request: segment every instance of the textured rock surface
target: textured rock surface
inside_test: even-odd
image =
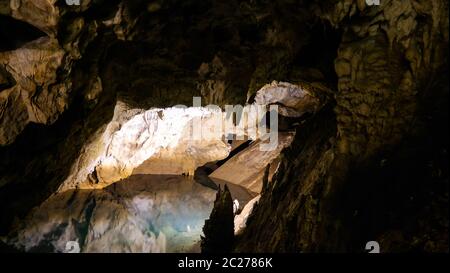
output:
[[[2,2],[9,2],[10,9],[9,11],[12,17],[19,20],[22,20],[35,26],[45,32],[50,36],[55,37],[57,33],[58,22],[60,17],[59,9],[55,6],[56,0],[39,0],[31,1],[11,0]]]
[[[24,128],[29,122],[48,124],[53,123],[58,117],[68,106],[68,94],[71,87],[71,82],[58,83],[57,69],[63,69],[65,52],[59,47],[56,40],[46,37],[44,37],[29,43],[14,51],[0,52],[0,65],[4,67],[4,71],[10,75],[16,84],[9,88],[2,90],[0,97],[0,145],[10,144]]]
[[[79,166],[75,171],[83,174],[87,171],[95,176],[95,181],[84,181],[88,176],[76,175],[74,181],[67,181],[79,188],[102,188],[132,174],[133,170],[147,160],[153,158],[171,162],[175,165],[173,169],[161,170],[161,173],[172,174],[192,174],[196,168],[208,162],[226,158],[231,148],[219,138],[207,138],[196,140],[192,138],[191,128],[197,119],[202,121],[203,126],[208,125],[208,119],[216,119],[214,113],[202,108],[169,108],[167,109],[153,109],[134,116],[122,125],[120,129],[110,135],[103,135],[99,149],[103,151],[100,157],[94,159],[86,165]],[[182,166],[177,168],[177,164]]]
[[[74,67],[89,43],[96,37],[96,24],[79,17],[67,19],[65,15],[69,12],[68,5],[58,6],[55,0],[40,0],[26,1],[12,0],[4,2],[1,13],[21,21],[20,23],[8,23],[9,29],[3,30],[5,37],[1,38],[11,40],[14,45],[14,37],[9,37],[17,34],[20,40],[38,36],[38,38],[25,44],[17,43],[18,47],[0,53],[0,63],[1,69],[10,73],[11,79],[7,90],[3,90],[0,100],[0,145],[11,144],[30,122],[44,124],[53,124],[69,106],[72,96],[72,91],[78,87],[79,83],[74,84],[71,75]],[[77,12],[85,10],[91,5],[91,1],[86,1]],[[23,30],[28,25],[37,29]],[[89,85],[88,89],[96,89]],[[93,80],[97,75],[92,75]],[[24,37],[20,37],[23,33]]]
[[[205,97],[205,104],[223,105],[227,104],[231,105],[238,104],[245,100],[245,94],[241,91],[247,88],[247,84],[250,78],[249,72],[251,69],[250,65],[246,59],[242,60],[230,54],[219,52],[212,60],[211,62],[201,64],[198,70],[199,78],[198,87],[201,91],[202,97]]]
[[[361,21],[353,23],[345,29],[335,64],[338,81],[339,94],[336,98],[337,106],[336,110],[339,134],[343,136],[339,139],[340,152],[368,156],[373,155],[376,151],[401,140],[402,136],[409,131],[418,109],[416,100],[418,95],[430,92],[426,84],[432,80],[430,76],[435,75],[446,60],[443,46],[448,45],[448,1],[385,1],[380,7],[372,8],[362,5],[357,1],[344,1],[335,6],[333,12],[324,16],[331,16],[330,21],[338,25],[345,14],[352,15],[360,12]]]
[[[75,161],[71,166],[70,173],[65,181],[59,187],[58,191],[64,191],[68,189],[73,189],[79,187],[79,184],[83,183],[88,184],[83,188],[95,188],[95,185],[98,184],[99,180],[95,175],[95,168],[101,158],[106,155],[108,146],[114,133],[116,133],[121,127],[125,123],[135,116],[144,112],[144,110],[138,109],[130,109],[127,104],[118,101],[114,108],[114,113],[110,122],[102,126],[87,139],[85,141],[77,159]],[[101,186],[105,186],[108,184],[104,184]],[[93,185],[89,187],[90,184],[94,184]]]
[[[283,82],[272,82],[272,83],[264,86],[259,90],[257,92],[255,98],[255,103],[260,104],[279,104],[279,113],[284,116],[291,117],[299,117],[306,113],[315,113],[322,105],[321,100],[313,95],[315,94],[308,90],[310,86],[292,84]]]
[[[317,3],[316,13],[344,31],[335,64],[338,80],[335,111],[324,111],[299,129],[293,147],[286,152],[274,181],[265,189],[257,206],[236,246],[236,251],[288,252],[349,251],[362,252],[366,241],[376,239],[382,242],[382,251],[448,251],[448,219],[445,215],[449,211],[444,204],[448,203],[448,168],[443,166],[449,161],[441,156],[448,153],[444,139],[448,136],[448,129],[441,134],[436,132],[449,117],[441,111],[446,108],[439,101],[439,97],[448,97],[448,84],[443,75],[448,73],[448,14],[448,1],[385,1],[378,7],[365,6],[363,1],[324,1]],[[433,232],[421,219],[428,214],[429,221],[437,221]],[[436,143],[428,147],[431,138]],[[260,230],[260,226],[271,227]],[[336,117],[336,128],[333,122]]]

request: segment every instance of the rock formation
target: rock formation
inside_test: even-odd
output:
[[[65,52],[59,46],[57,40],[46,37],[43,37],[28,43],[16,50],[4,52],[0,52],[1,65],[6,76],[4,76],[4,84],[7,88],[2,90],[0,99],[1,111],[0,140],[0,145],[10,144],[22,131],[28,123],[32,122],[37,123],[50,124],[54,122],[63,111],[67,108],[68,104],[69,91],[71,87],[71,82],[58,82],[57,70],[63,68],[65,60]]]
[[[204,236],[201,237],[201,249],[202,253],[226,253],[231,251],[233,246],[234,233],[233,232],[233,201],[230,192],[225,184],[224,189],[217,191],[216,198],[214,202],[214,207],[209,218],[205,222],[203,229]]]
[[[192,127],[194,122],[201,122],[206,127],[209,123],[208,119],[216,120],[215,113],[203,108],[180,108],[175,107],[166,109],[152,109],[131,117],[118,128],[115,122],[110,123],[102,137],[86,148],[87,154],[80,155],[84,163],[74,165],[73,173],[62,186],[61,191],[71,188],[101,188],[118,181],[131,175],[133,170],[149,159],[154,161],[153,171],[147,169],[147,173],[160,174],[193,174],[196,168],[208,162],[225,158],[229,154],[230,147],[219,138],[203,136],[197,140],[192,137]],[[157,168],[162,164],[164,168]],[[205,131],[210,128],[201,128]]]

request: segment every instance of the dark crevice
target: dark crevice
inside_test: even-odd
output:
[[[8,16],[0,15],[0,52],[14,50],[21,47],[25,44],[38,38],[46,36],[46,34],[37,28],[27,23],[13,18]]]
[[[10,73],[1,65],[0,66],[0,92],[13,86],[17,83],[16,82]]]
[[[327,23],[316,23],[310,32],[310,42],[300,50],[295,59],[293,64],[294,66],[312,68],[318,69],[324,75],[324,79],[311,79],[314,80],[324,80],[333,87],[337,87],[337,77],[334,66],[334,62],[337,56],[337,50],[338,50],[342,35],[342,31],[337,30]]]
[[[248,147],[252,142],[253,141],[250,140],[246,141],[240,145],[232,151],[230,153],[227,158],[217,161],[216,165],[219,167],[229,160],[230,159]]]
[[[76,237],[79,238],[80,247],[82,250],[85,245],[86,240],[89,230],[89,228],[91,220],[96,204],[95,195],[91,195],[92,199],[88,197],[87,206],[86,204],[84,213],[85,217],[83,221],[79,222],[74,219],[72,219],[75,229]]]

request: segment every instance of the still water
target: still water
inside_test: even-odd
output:
[[[68,242],[76,242],[82,252],[200,252],[200,238],[204,221],[208,218],[213,207],[216,190],[200,184],[183,176],[167,175],[134,175],[102,190],[74,190],[55,195],[36,208],[23,220],[18,222],[13,232],[3,240],[21,250],[35,252],[67,252]]]

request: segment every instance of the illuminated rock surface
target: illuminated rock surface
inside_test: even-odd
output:
[[[215,119],[214,113],[204,108],[179,108],[153,109],[133,116],[121,124],[119,129],[117,121],[123,114],[123,103],[116,106],[115,116],[101,137],[92,144],[95,148],[87,147],[84,163],[73,166],[74,173],[60,189],[64,190],[71,187],[86,188],[102,188],[123,178],[130,176],[134,169],[150,159],[149,168],[144,164],[134,173],[171,174],[188,174],[193,175],[196,168],[208,162],[225,158],[232,148],[220,138],[207,137],[198,139],[193,138],[192,129],[193,123],[199,120],[206,126]],[[204,132],[209,128],[203,128]],[[90,155],[94,151],[98,151]]]
[[[270,84],[265,85],[256,93],[255,100],[256,104],[276,104],[280,106],[279,109],[280,114],[289,117],[298,117],[306,113],[311,113],[315,112],[320,108],[321,104],[319,99],[315,97],[311,90],[308,90],[309,85],[297,85],[284,82],[277,82],[275,81]]]
[[[226,126],[227,120],[226,114],[219,109],[213,110],[203,107],[180,108],[176,107],[164,108],[156,108],[145,111],[139,109],[131,108],[125,103],[119,101],[116,105],[113,118],[104,130],[99,130],[85,145],[78,159],[72,167],[71,174],[60,187],[59,191],[75,188],[89,189],[94,188],[103,188],[133,174],[185,174],[192,176],[197,168],[209,162],[220,160],[228,156],[232,148],[223,138],[231,132],[243,134],[251,129],[255,132],[253,138],[260,138],[267,129],[260,130],[257,120],[265,114],[265,108],[249,106],[250,111],[256,111],[252,116],[255,122],[249,122],[246,118],[243,127],[237,126],[240,130],[235,130]],[[279,144],[270,154],[270,160],[282,150],[290,142],[281,135]],[[259,163],[258,168],[271,161],[263,160]],[[256,156],[267,157],[264,153]],[[262,149],[259,142],[257,148]]]
[[[245,229],[248,218],[253,210],[254,205],[259,201],[260,197],[260,195],[258,195],[252,199],[243,207],[241,212],[235,216],[234,221],[234,231],[236,235],[239,234]]]
[[[260,148],[261,141],[259,140],[255,141],[248,147],[227,161],[212,173],[209,176],[213,181],[219,184],[230,183],[246,188],[249,191],[258,194],[261,192],[264,171],[267,165],[272,163],[270,177],[271,178],[278,165],[277,158],[282,150],[286,147],[290,145],[294,137],[294,133],[284,133],[280,132],[278,135],[278,143],[277,148],[272,151],[261,151]]]
[[[113,135],[107,149],[106,155],[100,159],[96,169],[96,175],[100,183],[111,183],[128,176],[132,173],[132,170],[140,165],[146,160],[153,157],[165,159],[166,158],[179,165],[179,169],[175,168],[167,170],[160,169],[161,173],[192,174],[196,168],[210,161],[222,159],[228,155],[230,147],[224,143],[221,139],[203,140],[194,140],[189,132],[195,118],[207,119],[210,113],[204,109],[199,109],[191,108],[187,109],[175,108],[161,109],[150,110],[134,117],[124,124],[122,128]]]

